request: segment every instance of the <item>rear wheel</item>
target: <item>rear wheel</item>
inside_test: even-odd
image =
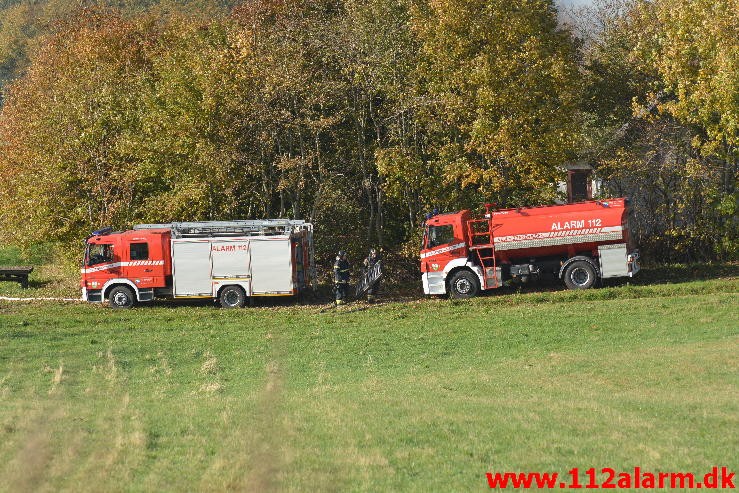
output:
[[[133,307],[135,300],[133,292],[130,288],[123,286],[116,286],[111,290],[108,298],[110,307],[116,309],[127,309]]]
[[[479,284],[476,275],[467,270],[462,270],[453,275],[449,282],[450,294],[452,298],[462,299],[475,297],[479,291]]]
[[[241,308],[245,306],[246,300],[246,296],[244,290],[239,286],[228,286],[223,288],[219,296],[219,302],[223,308]]]
[[[569,289],[589,289],[594,285],[596,278],[596,272],[594,266],[589,262],[582,260],[578,260],[568,266],[564,273],[564,282]]]

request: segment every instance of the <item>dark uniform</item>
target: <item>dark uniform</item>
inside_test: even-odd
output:
[[[363,263],[365,271],[365,276],[375,265],[380,259],[380,255],[375,248],[372,248],[369,253],[368,257],[364,259]],[[380,280],[377,280],[367,291],[367,299],[369,303],[373,302],[379,290],[380,284]]]
[[[345,303],[345,298],[347,297],[348,287],[350,276],[350,265],[346,258],[346,254],[344,251],[340,251],[337,256],[334,265],[335,297],[337,306],[338,305]]]

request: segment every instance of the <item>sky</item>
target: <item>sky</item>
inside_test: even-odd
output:
[[[557,3],[561,5],[567,6],[571,6],[576,5],[576,6],[592,4],[592,0],[557,0]]]
[[[560,23],[561,22],[571,25],[578,25],[578,18],[580,14],[575,10],[580,7],[593,6],[595,0],[555,0],[556,5],[558,6]]]

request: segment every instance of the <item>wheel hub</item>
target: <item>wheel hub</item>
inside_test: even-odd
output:
[[[461,294],[466,294],[470,292],[471,286],[471,285],[467,279],[460,279],[456,281],[455,286],[456,290]]]
[[[589,280],[589,273],[583,268],[577,268],[572,271],[570,278],[574,283],[580,286],[587,284]]]
[[[228,292],[227,292],[225,297],[226,301],[227,304],[232,306],[237,304],[239,300],[239,298],[238,294],[234,291],[230,291]]]

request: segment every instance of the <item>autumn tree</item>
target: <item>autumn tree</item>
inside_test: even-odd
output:
[[[546,202],[555,198],[555,184],[562,176],[561,165],[574,155],[578,142],[580,80],[575,45],[569,32],[558,27],[556,10],[553,1],[539,0],[516,2],[489,0],[434,0],[417,9],[414,25],[423,46],[419,61],[422,89],[432,103],[425,116],[433,132],[434,150],[434,172],[443,175],[445,187],[440,192],[455,197],[456,205],[477,206],[486,199],[505,205],[522,205]]]
[[[152,12],[161,15],[176,12],[207,19],[222,15],[236,1],[228,0],[36,0],[31,2],[23,0],[6,0],[0,3],[0,93],[6,83],[22,75],[27,66],[29,53],[33,51],[45,35],[53,34],[60,25],[67,21],[74,19],[81,7],[92,8],[115,8],[123,14],[129,16],[139,15],[145,12]]]
[[[370,243],[413,255],[425,211],[477,208],[485,201],[506,206],[532,205],[554,200],[565,162],[576,157],[594,163],[609,192],[635,198],[635,227],[644,245],[675,252],[673,259],[708,259],[736,252],[736,65],[734,0],[711,3],[685,0],[598,0],[610,6],[582,45],[559,23],[553,1],[451,0],[257,0],[241,3],[225,15],[218,0],[167,1],[131,0],[115,8],[71,10],[57,16],[52,10],[69,0],[0,7],[0,62],[12,80],[0,117],[0,236],[17,243],[54,239],[70,246],[99,225],[126,227],[137,222],[282,216],[314,221],[319,258],[327,262],[339,247],[359,256]],[[31,29],[41,11],[49,13],[49,25]]]
[[[93,225],[131,220],[135,201],[137,164],[126,145],[140,129],[142,101],[145,87],[139,73],[145,65],[141,35],[119,17],[87,12],[84,24],[70,27],[66,34],[49,38],[34,58],[26,76],[12,84],[0,121],[0,172],[5,184],[0,191],[0,208],[3,236],[29,241],[48,240],[73,241]]]
[[[585,64],[589,144],[584,155],[595,164],[610,193],[631,196],[634,201],[633,229],[642,246],[666,260],[689,261],[730,258],[737,253],[736,192],[736,101],[730,102],[737,92],[736,37],[730,31],[736,27],[736,13],[729,1],[707,3],[661,0],[653,2],[598,2],[599,17],[606,20],[587,43]]]
[[[636,40],[633,54],[641,66],[654,67],[659,76],[662,87],[670,96],[659,107],[681,121],[700,128],[702,133],[696,133],[694,144],[704,155],[724,155],[735,151],[739,142],[739,54],[739,0],[659,0],[652,2],[641,1],[635,6],[634,20],[631,24]]]
[[[0,171],[10,187],[3,187],[0,202],[3,233],[26,241],[47,240],[69,242],[106,223],[124,227],[136,222],[226,218],[250,214],[261,215],[264,197],[253,188],[255,172],[244,159],[251,122],[244,109],[243,98],[256,97],[248,70],[236,71],[244,62],[242,54],[231,46],[225,25],[177,16],[163,18],[152,15],[129,20],[115,13],[94,10],[81,12],[80,17],[51,37],[33,58],[27,74],[12,85],[0,118]]]

